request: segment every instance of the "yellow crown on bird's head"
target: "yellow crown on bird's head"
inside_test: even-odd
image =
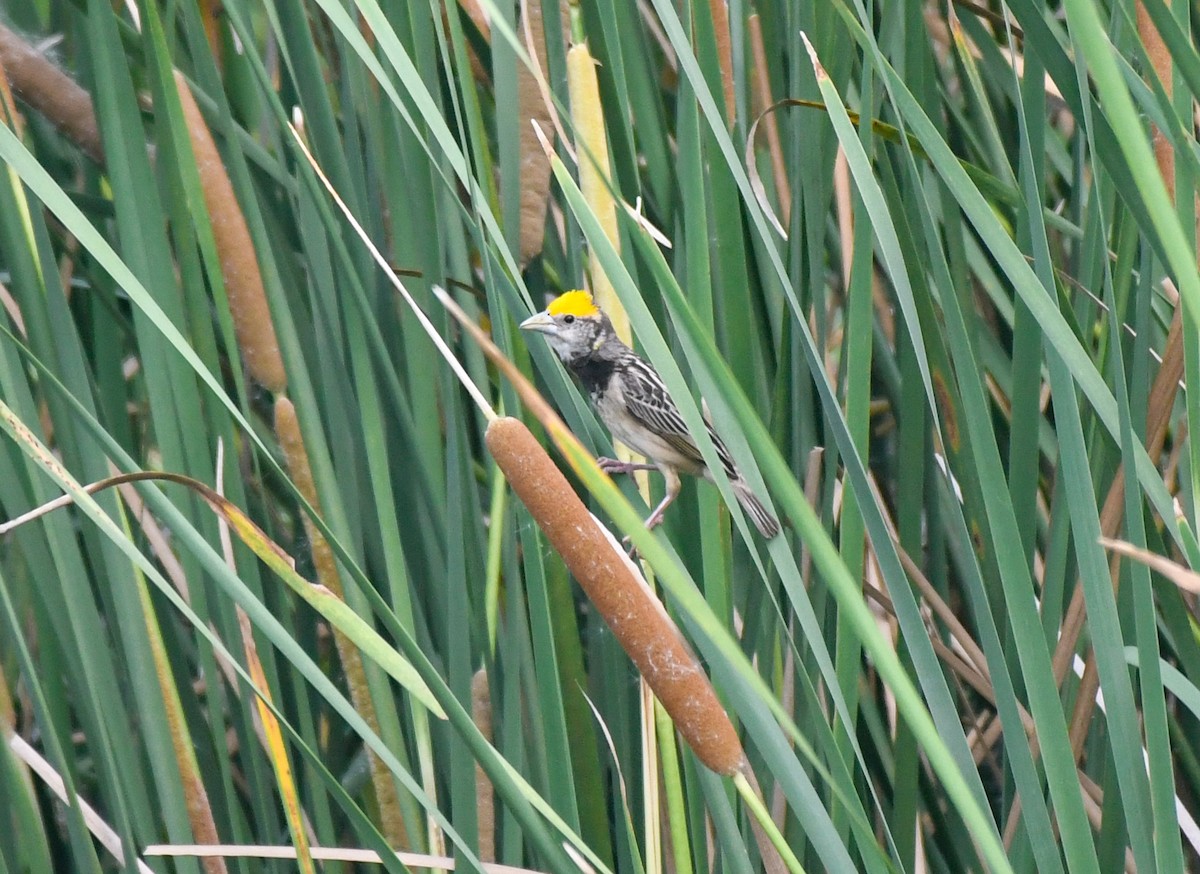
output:
[[[551,316],[557,316],[572,315],[578,317],[587,317],[599,314],[599,309],[595,304],[590,293],[583,290],[572,290],[562,294],[550,303],[546,312]]]

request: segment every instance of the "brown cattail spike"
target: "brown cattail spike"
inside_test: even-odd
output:
[[[477,762],[475,771],[478,853],[481,862],[492,862],[496,859],[495,836],[495,812],[493,784],[482,767]],[[472,719],[479,731],[490,744],[493,740],[492,711],[489,680],[486,668],[481,668],[472,676],[471,695]]]
[[[6,70],[13,90],[19,98],[45,116],[68,138],[99,164],[104,165],[104,155],[97,123],[90,95],[41,53],[10,29],[0,24],[0,61]]]
[[[549,130],[552,123],[550,112],[537,78],[523,64],[519,64],[517,71],[520,174],[512,183],[520,186],[520,264],[524,266],[542,251],[549,200],[551,169],[549,157],[541,147],[533,125],[537,124],[544,130]],[[528,0],[524,5],[524,25],[528,38],[526,46],[532,60],[540,66],[543,76],[548,68],[541,0]]]
[[[485,438],[490,451],[512,487],[596,607],[673,720],[681,735],[704,764],[720,774],[731,775],[742,768],[744,755],[738,736],[701,666],[658,601],[635,575],[633,565],[603,532],[552,460],[521,421],[502,416],[489,424]]]
[[[210,132],[183,76],[176,70],[175,80],[198,169],[204,199],[209,215],[231,314],[242,357],[250,374],[256,381],[276,393],[286,390],[287,380],[255,251],[245,218]]]

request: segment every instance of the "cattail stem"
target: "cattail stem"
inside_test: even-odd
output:
[[[749,782],[748,771],[734,775],[734,784],[751,814],[751,823],[766,869],[771,872],[785,870],[794,874],[804,874],[804,868],[786,841],[771,817],[757,789]]]
[[[785,229],[790,225],[791,191],[779,131],[778,121],[774,112],[770,112],[761,118],[765,129],[780,218]],[[756,13],[748,18],[748,31],[755,76],[755,93],[761,105],[761,111],[767,111],[774,103],[771,93],[769,72],[763,38],[760,16]],[[749,149],[754,148],[751,140]]]

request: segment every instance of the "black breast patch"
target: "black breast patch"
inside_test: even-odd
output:
[[[585,390],[592,396],[602,393],[606,388],[616,368],[614,362],[590,356],[575,363],[570,368]]]

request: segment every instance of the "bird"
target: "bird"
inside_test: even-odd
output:
[[[608,316],[597,306],[588,291],[570,290],[556,297],[546,309],[520,322],[520,329],[541,334],[588,394],[592,406],[614,438],[652,463],[635,463],[602,457],[597,460],[601,469],[610,474],[627,474],[637,470],[659,470],[665,478],[665,496],[644,523],[649,530],[657,526],[682,489],[681,473],[713,480],[712,474],[658,371],[619,338]],[[723,441],[706,421],[705,428],[739,502],[763,537],[770,540],[780,532],[779,523],[744,480]]]

